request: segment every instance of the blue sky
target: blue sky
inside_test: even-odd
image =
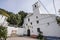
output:
[[[32,5],[39,0],[0,0],[0,8],[2,8],[9,11],[16,13],[23,10],[23,11],[28,12],[33,12]],[[45,6],[50,13],[54,13],[53,2],[53,0],[40,0]],[[55,0],[55,4],[57,11],[58,14],[58,9],[60,9],[60,0]]]

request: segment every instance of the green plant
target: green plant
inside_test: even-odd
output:
[[[41,40],[43,39],[43,35],[41,35],[40,32],[38,38]]]
[[[10,14],[9,13],[10,17],[7,18],[7,22],[12,25],[16,25],[18,27],[22,26],[24,22],[24,19],[27,15],[28,14],[23,11],[19,11],[21,12],[18,12],[18,14],[15,14],[11,12],[9,12]]]
[[[0,26],[0,39],[3,38],[5,40],[6,40],[7,36],[7,28],[6,27]]]
[[[38,38],[39,40],[43,40],[43,33],[40,31],[38,31],[39,35],[38,33]]]
[[[57,16],[56,19],[58,25],[60,22],[60,17]]]

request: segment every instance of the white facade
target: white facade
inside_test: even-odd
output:
[[[8,26],[8,25],[5,19],[6,19],[6,17],[1,15],[0,16],[0,25],[4,25],[3,24],[8,27],[7,31],[8,29],[8,36],[10,36],[12,32],[12,30],[16,30],[17,31],[16,34],[21,35],[26,34],[27,36],[27,30],[30,29],[30,35],[38,35],[37,28],[40,28],[40,31],[42,31],[44,36],[51,36],[60,37],[60,27],[57,23],[56,19],[56,15],[54,14],[44,13],[40,10],[41,8],[40,9],[41,5],[40,7],[39,2],[37,2],[31,6],[33,6],[33,13],[27,15],[27,16],[24,20],[24,22],[23,27],[25,28],[17,28]]]
[[[20,36],[24,35],[25,28],[18,28],[17,33],[17,35],[21,35]]]
[[[2,15],[0,15],[0,25],[7,26],[8,24],[6,20],[7,17]]]
[[[7,36],[12,36],[13,32],[14,34],[15,32],[16,36],[19,36],[24,34],[24,28],[19,28],[7,26],[7,33],[8,31]]]
[[[38,2],[37,1],[34,5],[33,3],[33,14],[28,14],[24,21],[24,25],[23,25],[25,29],[25,34],[27,34],[27,30],[30,29],[30,35],[38,35],[37,28],[40,28],[40,31],[42,31],[44,36],[51,36],[60,37],[60,27],[57,23],[56,19],[56,15],[54,14],[49,14],[45,13],[47,14],[43,13],[40,13],[40,6]],[[38,21],[38,22],[37,23],[37,21]]]
[[[11,36],[13,30],[16,30],[16,35],[18,32],[17,33],[18,29],[18,28],[7,26],[7,33],[8,31],[7,36]]]

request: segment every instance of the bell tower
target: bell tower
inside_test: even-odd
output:
[[[33,7],[33,13],[35,14],[39,14],[37,15],[42,14],[48,14],[44,7],[43,6],[40,1],[37,1],[36,3],[32,5]]]
[[[37,13],[35,14],[39,13],[40,15],[40,2],[38,0],[36,3],[32,5],[33,7],[33,12],[34,14]]]

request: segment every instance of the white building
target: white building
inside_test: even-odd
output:
[[[37,2],[31,6],[33,6],[33,13],[32,14],[28,14],[24,21],[24,25],[23,25],[25,29],[25,32],[24,32],[27,36],[28,32],[28,28],[29,30],[29,34],[32,35],[38,35],[38,30],[42,31],[44,36],[53,37],[60,37],[60,27],[57,23],[56,18],[56,14],[43,13],[39,10],[42,9],[39,7],[41,7],[39,3],[40,2]]]
[[[6,20],[7,17],[2,15],[1,13],[0,15],[0,25],[7,26],[8,24]]]
[[[57,21],[56,21],[56,14],[43,13],[43,12],[42,13],[40,9],[41,9],[41,6],[39,2],[37,2],[31,6],[33,6],[33,13],[27,15],[26,18],[24,19],[23,29],[19,28],[10,27],[7,24],[5,20],[5,16],[3,16],[3,18],[2,18],[2,15],[0,15],[0,24],[3,25],[4,22],[4,26],[6,24],[7,27],[9,28],[7,30],[8,30],[8,36],[10,36],[13,30],[15,30],[14,32],[17,34],[20,35],[20,32],[22,36],[23,34],[26,34],[27,35],[29,33],[29,35],[38,35],[38,31],[42,31],[44,36],[48,36],[48,37],[55,37],[56,38],[56,37],[59,37],[60,38],[60,26],[57,24]],[[21,30],[23,31],[21,32]],[[28,29],[29,29],[29,32]],[[23,29],[25,29],[23,30]],[[20,31],[19,31],[20,30]]]

